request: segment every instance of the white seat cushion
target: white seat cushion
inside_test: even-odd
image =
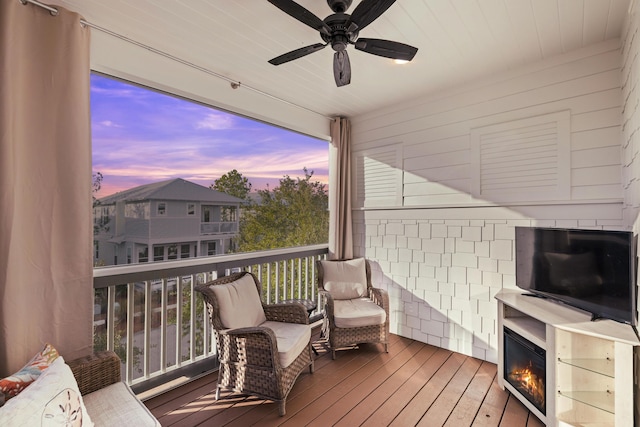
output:
[[[225,328],[234,329],[234,328],[253,327],[257,326],[266,321],[266,317],[262,305],[253,277],[249,273],[237,280],[227,284],[210,286],[218,301],[220,309],[220,319]]]
[[[279,357],[282,367],[287,367],[296,359],[301,352],[307,348],[311,337],[311,329],[310,325],[289,323],[271,321],[267,321],[259,326],[267,327],[275,333],[278,347]]]
[[[374,325],[379,325],[385,323],[386,319],[386,311],[368,298],[357,298],[359,299],[341,300],[334,300],[334,313],[335,325],[340,328],[349,328]]]
[[[96,427],[105,426],[129,426],[144,427],[161,426],[157,419],[153,416],[146,406],[139,400],[128,386],[123,382],[118,382],[86,395],[83,397],[87,411],[90,415]]]

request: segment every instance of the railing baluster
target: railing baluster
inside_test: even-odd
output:
[[[144,377],[149,379],[150,373],[150,340],[152,317],[151,286],[151,282],[147,280],[143,283],[145,283],[145,293],[144,298],[145,302],[144,333],[144,372]]]
[[[277,261],[273,264],[275,264],[275,294],[276,292],[275,299],[275,303],[278,303],[280,300],[279,296],[280,294],[280,286],[279,275],[280,277],[279,270],[279,262]]]
[[[133,380],[134,344],[135,308],[134,299],[135,285],[134,283],[127,283],[127,331],[126,344],[126,379],[129,383]]]
[[[176,282],[176,329],[175,333],[176,347],[176,362],[175,366],[177,367],[181,366],[182,362],[181,354],[182,346],[181,344],[182,340],[182,314],[183,308],[182,287],[180,282]]]
[[[202,322],[201,326],[203,333],[203,356],[208,357],[211,352],[211,336],[210,331],[208,327],[209,324],[206,307],[203,299],[201,299],[201,304],[203,311]],[[197,283],[197,276],[191,275],[191,279],[192,283]]]
[[[302,259],[298,257],[298,280],[297,278],[298,284],[298,294],[299,298],[306,298],[307,293],[306,291],[307,287],[305,283],[305,292],[304,297],[302,295],[302,288],[301,290],[302,284]]]
[[[108,295],[107,318],[107,350],[114,351],[115,347],[115,297],[116,285],[108,286]]]
[[[189,284],[190,288],[190,361],[195,361],[196,357],[196,305],[195,286],[192,280]]]
[[[272,303],[271,291],[272,287],[271,272],[272,271],[271,267],[271,263],[267,263],[267,271],[266,275],[267,283],[268,296],[267,303]]]
[[[168,311],[168,306],[167,302],[168,298],[167,279],[163,278],[161,284],[161,286],[160,329],[160,372],[166,372],[167,358],[167,343]]]

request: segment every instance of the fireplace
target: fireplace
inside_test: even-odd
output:
[[[546,351],[538,346],[504,326],[504,379],[543,414],[546,414],[546,398],[545,394],[546,386]]]

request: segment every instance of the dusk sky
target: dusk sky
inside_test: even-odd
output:
[[[95,195],[100,198],[135,186],[179,177],[207,187],[223,174],[235,169],[251,182],[253,190],[276,187],[283,176],[288,175],[293,178],[304,177],[303,167],[314,172],[312,180],[328,183],[328,142],[293,132],[116,80],[93,74],[91,78],[91,95],[93,171],[102,173],[104,177],[101,191]]]

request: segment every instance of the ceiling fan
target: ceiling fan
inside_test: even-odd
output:
[[[350,15],[345,13],[351,4],[353,0],[327,0],[328,5],[335,12],[322,20],[293,0],[267,0],[272,4],[299,21],[318,31],[324,43],[318,43],[297,49],[267,61],[274,65],[279,65],[302,57],[320,50],[330,44],[334,51],[333,67],[335,82],[338,87],[350,84],[351,74],[350,62],[346,49],[349,44],[353,44],[357,50],[376,55],[399,60],[411,61],[417,52],[417,48],[401,43],[387,40],[368,38],[359,38],[359,32],[380,16],[393,4],[396,0],[362,0]]]

